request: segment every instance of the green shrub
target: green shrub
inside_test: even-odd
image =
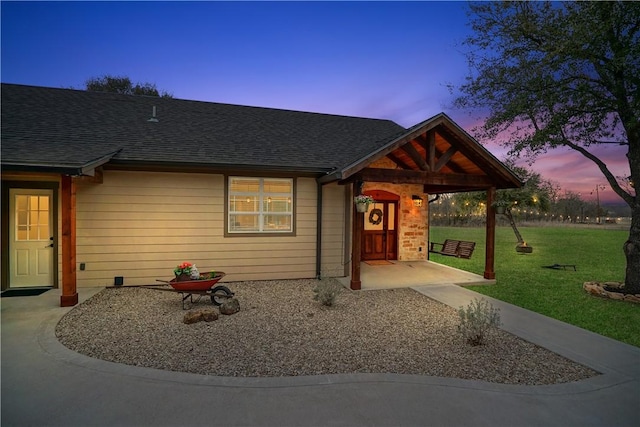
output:
[[[460,322],[458,326],[458,330],[466,341],[473,346],[482,345],[485,341],[488,334],[496,330],[500,325],[500,320],[499,309],[494,308],[487,300],[475,298],[466,308],[460,307],[458,311]]]
[[[341,292],[343,288],[341,284],[333,280],[322,280],[313,288],[314,296],[314,300],[319,301],[322,305],[327,306],[332,306],[339,293]]]

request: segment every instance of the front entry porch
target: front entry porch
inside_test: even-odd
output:
[[[495,279],[485,279],[483,276],[429,261],[393,261],[385,265],[371,265],[361,262],[360,267],[361,290],[372,290],[402,288],[415,286],[430,285],[455,284],[464,286],[478,284],[495,284]],[[351,277],[337,278],[346,287],[350,287]]]

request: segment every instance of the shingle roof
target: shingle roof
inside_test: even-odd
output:
[[[320,172],[342,167],[373,152],[406,130],[393,121],[195,101],[6,84],[1,85],[1,107],[2,119],[1,148],[3,169],[24,165],[79,167],[102,161],[169,164],[255,167],[313,171]],[[155,105],[158,122],[149,122]]]

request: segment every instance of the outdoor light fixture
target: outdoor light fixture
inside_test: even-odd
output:
[[[413,205],[416,207],[421,207],[423,203],[423,199],[420,197],[416,195],[412,195],[412,197]]]

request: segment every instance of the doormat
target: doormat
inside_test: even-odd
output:
[[[5,297],[14,297],[35,296],[40,295],[52,288],[21,288],[19,289],[9,289],[0,293],[0,297],[4,298]]]
[[[389,261],[383,260],[371,260],[369,261],[365,261],[366,264],[374,266],[385,265],[393,265],[393,263]]]

